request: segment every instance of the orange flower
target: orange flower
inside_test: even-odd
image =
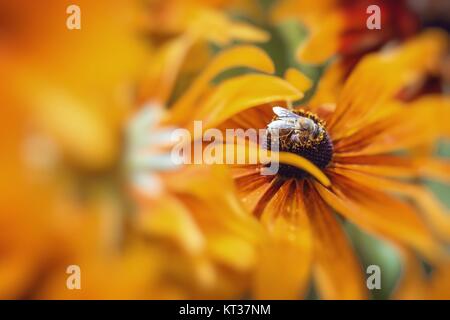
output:
[[[166,274],[179,274],[178,270],[166,271],[173,263],[172,257],[166,257],[164,246],[148,245],[146,239],[137,235],[141,230],[125,230],[130,216],[119,191],[118,170],[122,147],[122,131],[125,121],[136,102],[134,94],[135,84],[143,72],[144,58],[159,63],[167,51],[171,52],[167,60],[182,62],[184,49],[188,53],[197,39],[214,41],[218,27],[226,27],[230,34],[225,40],[267,37],[265,33],[243,23],[235,24],[223,15],[209,10],[201,10],[204,23],[216,23],[214,33],[211,28],[204,28],[205,33],[211,32],[215,36],[203,36],[198,21],[194,19],[195,29],[181,30],[180,41],[176,40],[178,53],[155,46],[148,53],[146,39],[140,35],[143,31],[138,9],[144,9],[141,2],[119,1],[77,1],[81,10],[81,30],[67,30],[66,25],[66,9],[73,2],[48,0],[34,3],[28,1],[0,2],[0,67],[8,76],[0,81],[1,101],[7,108],[2,117],[2,133],[1,149],[6,154],[0,168],[2,178],[0,204],[0,244],[2,255],[0,266],[0,296],[4,298],[26,297],[37,298],[174,298],[183,296],[172,275],[162,290],[160,286]],[[67,290],[65,269],[72,264],[81,265],[83,291]],[[152,66],[150,73],[156,78],[163,74],[161,83],[170,88],[170,75],[176,74],[177,66],[165,64],[166,69],[162,70]],[[200,270],[200,278],[209,278],[211,266],[196,256],[192,269]],[[241,247],[247,248],[249,262],[252,256],[252,238]],[[220,255],[221,248],[215,248],[215,255]]]
[[[432,263],[439,261],[444,253],[438,238],[449,238],[450,221],[444,209],[424,187],[413,181],[428,176],[448,181],[449,164],[429,156],[418,156],[411,152],[416,146],[433,145],[440,133],[440,129],[429,125],[437,120],[436,115],[442,101],[447,99],[437,95],[425,96],[407,104],[394,98],[404,87],[412,85],[428,70],[431,61],[423,59],[427,46],[406,45],[393,50],[368,56],[356,67],[338,95],[338,99],[327,104],[310,104],[293,109],[297,114],[311,119],[324,134],[310,140],[312,133],[304,132],[303,138],[284,138],[279,156],[280,170],[275,176],[264,176],[259,173],[264,165],[234,166],[234,177],[241,198],[246,206],[265,226],[269,236],[263,244],[254,280],[254,295],[259,298],[294,298],[305,292],[307,281],[312,272],[322,298],[367,298],[365,283],[358,261],[338,220],[333,214],[333,210],[366,231],[400,246],[414,249]],[[271,87],[264,85],[267,75],[248,74],[224,82],[221,89],[206,90],[210,76],[200,77],[186,94],[173,107],[172,119],[202,119],[205,127],[253,129],[265,128],[273,120],[272,105],[288,106],[302,95],[298,93],[290,96],[268,95],[276,83],[284,83],[281,79],[274,79]],[[307,83],[304,76],[291,69],[286,76],[295,86],[304,87]],[[197,104],[196,112],[187,107]],[[319,87],[318,96],[323,95]]]
[[[136,4],[123,1],[108,2],[104,1],[78,1],[81,11],[81,30],[68,30],[66,26],[66,8],[74,2],[49,0],[36,3],[26,1],[0,2],[0,67],[8,76],[0,80],[1,100],[4,110],[1,120],[2,135],[1,148],[4,153],[0,168],[0,246],[2,251],[0,265],[0,297],[5,298],[64,297],[68,295],[73,297],[88,296],[92,291],[73,292],[66,288],[66,267],[79,263],[86,267],[83,277],[89,278],[89,266],[103,275],[97,279],[106,285],[95,288],[104,294],[109,291],[113,295],[126,287],[109,282],[117,270],[130,266],[129,262],[118,262],[118,255],[116,238],[121,232],[117,226],[119,216],[117,212],[118,201],[105,191],[105,184],[96,174],[103,172],[117,162],[120,150],[120,135],[123,120],[132,98],[128,91],[136,77],[144,46],[137,36]],[[44,287],[50,286],[46,281],[55,278],[59,280],[48,295],[42,293]],[[135,292],[142,282],[130,281],[126,292]],[[154,269],[146,268],[141,279],[147,278]],[[96,270],[97,266],[112,266],[110,270]],[[95,177],[86,181],[87,171]]]

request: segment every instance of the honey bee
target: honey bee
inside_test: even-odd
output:
[[[271,137],[277,137],[281,140],[288,140],[291,144],[310,145],[321,140],[325,134],[325,130],[322,124],[316,122],[312,119],[306,116],[307,114],[303,112],[299,112],[305,116],[295,113],[282,107],[277,106],[272,108],[276,116],[272,122],[267,125],[267,130]]]

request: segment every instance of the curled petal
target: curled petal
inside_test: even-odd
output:
[[[175,104],[172,108],[172,116],[171,121],[176,123],[190,118],[192,108],[196,101],[209,86],[210,81],[220,73],[228,69],[240,67],[246,67],[269,73],[274,73],[274,66],[272,61],[268,55],[261,49],[251,46],[237,46],[223,52],[217,56],[192,84],[190,88]]]
[[[279,101],[293,101],[303,98],[303,93],[297,90],[293,85],[286,81],[277,77],[263,74],[247,74],[223,82],[208,99],[197,117],[201,119],[206,118],[206,127],[213,127],[229,119],[235,115],[256,106]]]

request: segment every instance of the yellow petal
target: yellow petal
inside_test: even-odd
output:
[[[241,141],[233,145],[225,144],[225,154],[241,154],[246,156],[245,161],[250,164],[257,164],[255,163],[250,163],[250,160],[255,159],[260,163],[265,164],[269,162],[274,162],[286,164],[294,166],[309,173],[321,183],[326,186],[330,186],[330,181],[323,171],[322,171],[310,161],[298,155],[288,152],[278,152],[265,150],[259,147],[254,143],[245,143]]]
[[[322,184],[325,186],[330,186],[331,183],[328,177],[318,168],[312,163],[308,160],[295,154],[287,152],[280,152],[278,155],[280,164],[281,163],[292,165],[309,173],[314,177]]]
[[[305,75],[297,69],[293,68],[289,68],[285,73],[284,78],[301,92],[305,92],[311,88],[313,83],[311,79],[310,79]]]
[[[245,42],[264,42],[270,40],[270,34],[248,23],[229,19],[223,12],[202,8],[192,14],[192,19],[190,27],[188,31],[195,37],[204,38],[217,44],[222,46],[231,43],[232,40],[239,40]]]
[[[313,108],[311,111],[315,111],[314,109],[321,105],[335,105],[338,100],[339,95],[342,90],[343,84],[345,78],[346,70],[341,60],[338,60],[331,63],[326,69],[320,79],[318,83],[316,91],[308,104]]]
[[[176,198],[168,196],[157,203],[157,206],[153,207],[151,212],[142,212],[139,216],[138,226],[145,232],[154,236],[162,237],[174,240],[175,243],[191,254],[197,254],[205,247],[205,240],[188,209]]]
[[[288,82],[280,78],[273,76],[261,74],[247,74],[223,82],[215,91],[207,101],[197,117],[197,119],[206,119],[205,127],[214,127],[239,113],[256,106],[268,103],[280,101],[293,101],[303,97],[303,93],[299,91]]]
[[[269,56],[262,50],[258,48],[250,46],[237,46],[223,52],[216,56],[206,69],[192,84],[190,88],[175,104],[172,108],[173,111],[171,121],[176,122],[191,118],[189,116],[196,101],[209,86],[209,82],[220,73],[231,68],[242,67],[246,67],[269,73],[274,73],[274,66]]]
[[[266,42],[271,38],[269,33],[257,28],[250,24],[239,22],[234,22],[230,27],[229,31],[232,38],[246,42]]]

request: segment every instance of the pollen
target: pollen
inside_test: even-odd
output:
[[[299,129],[295,126],[289,129],[284,129],[280,130],[278,136],[272,136],[269,129],[267,133],[267,148],[270,150],[277,138],[279,151],[290,152],[303,157],[307,159],[321,169],[326,168],[332,160],[333,154],[333,145],[326,128],[326,123],[316,115],[314,113],[300,109],[291,112],[303,118],[312,120],[314,124],[312,127]],[[280,164],[278,173],[281,177],[288,178],[295,178],[302,179],[308,177],[308,173],[296,167],[285,164]],[[272,121],[280,120],[279,116],[275,116]]]

